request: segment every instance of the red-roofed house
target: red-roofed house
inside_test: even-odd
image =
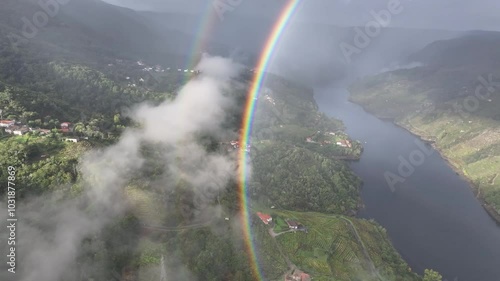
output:
[[[310,275],[303,272],[302,274],[301,272],[300,278],[301,276],[301,281],[309,281],[311,280]]]
[[[272,217],[270,215],[261,213],[259,212],[257,212],[257,214],[262,221],[267,225],[268,224],[272,221]]]
[[[64,132],[72,132],[73,128],[71,123],[69,122],[65,122],[61,123],[61,131]]]
[[[14,125],[15,123],[15,121],[13,120],[0,120],[0,127],[4,127],[6,128]]]

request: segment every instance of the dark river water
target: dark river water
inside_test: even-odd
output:
[[[437,269],[447,281],[500,281],[500,228],[482,207],[480,203],[475,197],[468,183],[453,171],[439,154],[427,145],[422,148],[417,137],[387,121],[383,121],[366,112],[359,106],[348,101],[348,92],[343,88],[333,88],[315,89],[315,97],[321,111],[344,122],[351,137],[362,142],[365,149],[360,161],[352,163],[353,170],[364,182],[362,198],[366,206],[358,215],[363,218],[374,219],[386,229],[395,247],[415,272],[422,273],[425,268]],[[396,184],[393,193],[384,176],[387,171],[406,179],[403,183]],[[414,172],[405,169],[402,174],[397,171],[402,159],[409,161],[410,154],[413,156]]]

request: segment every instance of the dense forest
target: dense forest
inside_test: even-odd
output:
[[[312,211],[343,214],[352,214],[358,208],[359,194],[359,181],[344,163],[331,159],[309,150],[284,143],[274,142],[267,143],[257,144],[253,158],[254,167],[252,180],[253,184],[251,192],[262,198],[267,198],[268,204],[277,206],[283,209],[289,209],[301,211]]]

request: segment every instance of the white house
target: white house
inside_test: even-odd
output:
[[[72,142],[76,143],[80,140],[77,138],[65,138],[64,140],[68,142]]]
[[[23,126],[24,127],[15,126],[11,126],[7,128],[6,127],[5,132],[10,134],[17,135],[21,136],[30,131],[27,127]]]
[[[12,134],[21,136],[23,135],[28,132],[29,132],[29,129],[25,127],[23,127],[18,129],[17,129],[12,132],[14,133]]]

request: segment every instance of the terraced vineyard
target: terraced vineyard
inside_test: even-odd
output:
[[[388,280],[418,280],[418,276],[410,272],[408,267],[398,254],[392,250],[390,242],[382,228],[368,221],[351,218],[347,220],[343,217],[316,213],[305,213],[289,211],[273,210],[271,215],[284,219],[292,219],[298,221],[307,228],[307,232],[300,231],[283,234],[275,238],[285,255],[289,258],[292,263],[302,270],[311,274],[317,280],[378,280],[377,276],[371,272],[371,261],[366,259],[363,249],[348,221],[352,221],[377,270],[382,273],[381,275]]]

